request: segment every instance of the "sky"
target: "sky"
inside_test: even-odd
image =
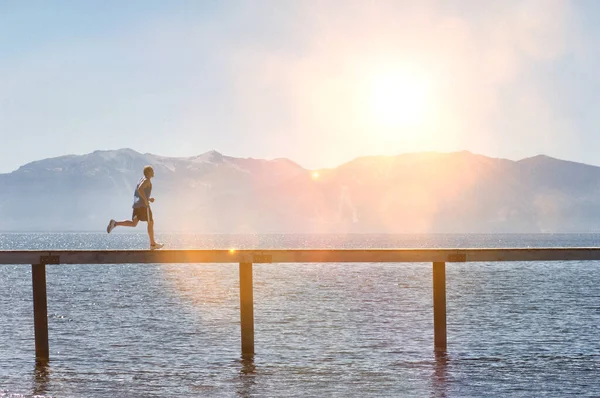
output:
[[[99,150],[126,148],[166,156],[194,156],[214,149],[229,156],[273,159],[284,156],[309,169],[334,167],[360,156],[429,151],[449,152],[465,150],[489,156],[516,160],[540,154],[599,166],[600,72],[600,2],[593,0],[508,0],[491,2],[476,0],[321,0],[73,1],[9,0],[0,2],[0,173],[10,172],[31,161],[69,154],[83,154]]]

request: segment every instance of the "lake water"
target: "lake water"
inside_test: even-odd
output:
[[[433,332],[431,264],[258,264],[254,266],[255,356],[253,360],[240,359],[238,265],[47,265],[50,362],[46,367],[35,365],[30,265],[0,265],[0,397],[350,397],[481,397],[485,396],[526,397],[600,396],[600,263],[594,262],[514,262],[510,263],[447,263],[447,308],[448,354],[437,358],[433,351]],[[600,245],[600,235],[349,235],[343,236],[271,235],[261,236],[157,234],[171,248],[256,248],[591,247]],[[0,233],[0,250],[50,249],[135,249],[148,247],[145,234],[44,233]]]

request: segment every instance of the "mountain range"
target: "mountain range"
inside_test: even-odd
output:
[[[0,231],[103,231],[110,218],[130,219],[133,191],[145,165],[150,164],[155,170],[153,196],[157,199],[153,206],[157,230],[212,233],[519,233],[545,232],[600,232],[600,167],[556,159],[542,155],[516,161],[488,157],[468,152],[440,153],[431,152],[361,157],[332,169],[308,170],[285,158],[269,160],[230,157],[214,151],[191,157],[168,157],[139,153],[131,149],[119,149],[46,159],[29,163],[10,173],[0,175]]]

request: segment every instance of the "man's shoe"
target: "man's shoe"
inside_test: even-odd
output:
[[[113,219],[111,219],[107,227],[107,233],[110,233],[114,229],[116,225],[116,221]]]

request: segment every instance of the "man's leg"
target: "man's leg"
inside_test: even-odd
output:
[[[150,241],[150,245],[152,246],[156,245],[155,239],[154,236],[154,223],[153,219],[149,219],[151,220],[148,220],[148,224],[147,229]]]
[[[132,227],[136,227],[139,221],[140,220],[136,217],[134,217],[133,220],[116,221],[115,226],[121,226]]]
[[[153,215],[151,210],[148,206],[148,208],[146,208],[146,220],[148,224],[147,226],[147,230],[150,242],[150,247],[157,246],[157,245],[154,234],[154,224]]]
[[[113,219],[110,220],[106,230],[107,230],[107,233],[111,233],[112,230],[117,226],[121,226],[134,227],[138,224],[139,220],[135,215],[136,214],[132,215],[132,220],[116,221]]]

